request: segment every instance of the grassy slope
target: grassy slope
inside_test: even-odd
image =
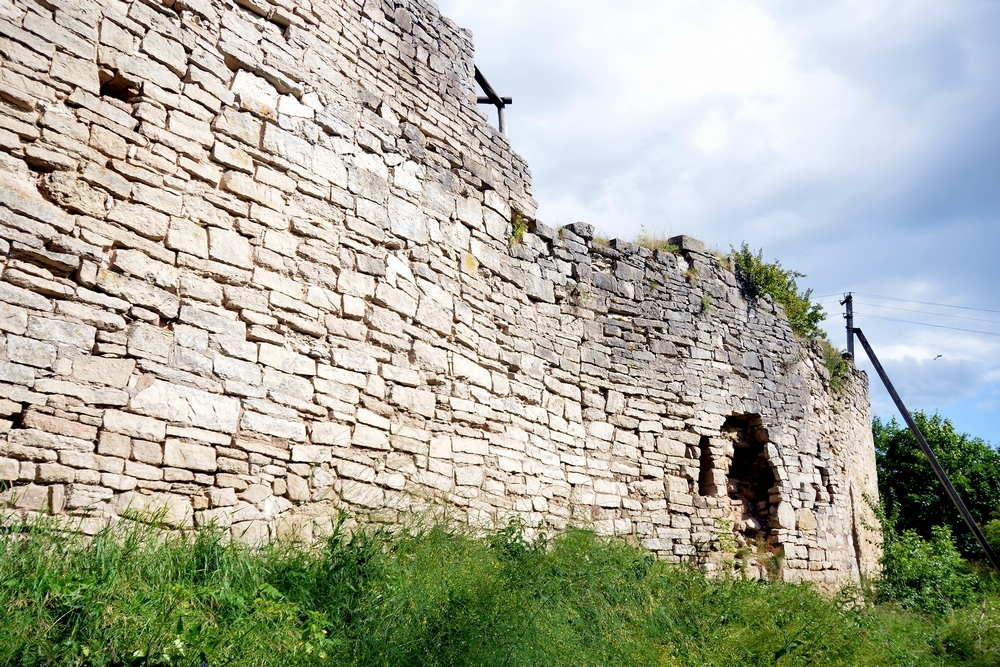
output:
[[[201,533],[195,540],[157,537],[144,527],[118,528],[89,542],[39,527],[0,535],[0,649],[0,665],[197,665],[203,651],[210,665],[392,665],[584,666],[589,665],[742,665],[1000,665],[1000,596],[981,598],[973,607],[945,616],[925,616],[888,607],[850,610],[806,587],[728,579],[711,581],[691,570],[667,566],[622,543],[602,540],[586,532],[570,532],[544,545],[526,543],[513,528],[479,539],[440,527],[393,537],[386,534],[335,535],[319,550],[285,544],[258,551],[224,543],[213,533]]]

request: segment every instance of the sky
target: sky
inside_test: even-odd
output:
[[[769,259],[807,275],[798,282],[822,300],[832,341],[846,345],[839,300],[846,291],[856,292],[856,325],[863,328],[908,407],[946,415],[960,430],[1000,445],[1000,94],[1000,0],[826,0],[822,2],[742,0],[438,0],[443,14],[474,33],[477,64],[500,95],[514,97],[507,114],[511,144],[531,165],[538,218],[551,226],[585,220],[610,237],[691,235],[724,252],[745,241]],[[887,419],[896,412],[872,372],[873,413]]]

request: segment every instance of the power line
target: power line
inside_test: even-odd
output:
[[[942,307],[992,313],[996,314],[1000,314],[1000,310],[994,310],[970,307],[919,301],[910,299],[905,299],[894,297],[889,297],[855,292],[854,294],[858,296],[883,300],[902,302],[912,303],[937,307]]]
[[[855,316],[863,316],[873,319],[896,322],[928,327],[964,332],[1000,337],[1000,333],[996,332],[989,332],[959,328],[905,320],[855,312]]]
[[[1000,321],[966,317],[941,313],[936,313],[924,311],[902,308],[872,303],[856,302],[860,305],[919,314],[940,317],[944,317],[985,323],[1000,324]]]

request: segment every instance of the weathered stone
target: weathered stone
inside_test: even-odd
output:
[[[184,442],[177,440],[167,440],[164,449],[163,461],[165,465],[190,470],[205,472],[215,472],[217,468],[215,448]]]
[[[54,345],[23,337],[10,335],[7,339],[7,357],[13,362],[41,368],[50,368],[55,361],[57,353],[57,349]]]
[[[116,359],[96,357],[77,357],[73,362],[73,379],[80,382],[89,382],[107,385],[118,388],[125,387],[135,367],[135,361],[130,359]]]
[[[237,426],[240,407],[238,401],[230,398],[214,395],[204,391],[155,379],[149,386],[136,393],[129,403],[131,409],[143,415],[217,431],[234,432]]]

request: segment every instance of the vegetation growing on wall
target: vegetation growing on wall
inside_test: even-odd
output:
[[[821,338],[826,336],[819,326],[826,318],[822,306],[812,301],[812,290],[799,291],[796,279],[804,277],[803,273],[782,268],[780,262],[769,263],[764,261],[762,249],[755,254],[745,241],[739,249],[733,249],[731,254],[737,275],[747,296],[751,299],[759,299],[767,295],[783,307],[791,327],[797,335],[807,338]]]
[[[350,534],[338,530],[316,549],[287,543],[256,550],[225,541],[209,530],[188,538],[153,534],[148,527],[124,523],[89,540],[43,526],[11,526],[0,538],[0,665],[50,665],[198,665],[203,655],[208,665],[282,666],[328,665],[385,666],[569,666],[894,665],[990,665],[1000,659],[1000,612],[996,598],[979,598],[973,607],[957,607],[947,616],[902,608],[895,603],[871,607],[853,605],[857,591],[830,600],[810,586],[764,583],[738,577],[708,579],[692,569],[659,563],[644,551],[576,529],[553,539],[528,539],[518,524],[479,538],[440,526],[392,535],[380,531]]]
[[[842,353],[830,343],[820,325],[827,317],[821,305],[812,301],[812,289],[800,290],[796,280],[806,276],[799,272],[782,268],[780,262],[765,262],[762,249],[754,253],[745,241],[738,249],[732,249],[729,257],[746,296],[750,299],[755,300],[768,296],[776,303],[782,306],[792,330],[797,336],[818,341],[822,351],[826,367],[830,374],[832,388],[837,392],[842,389],[850,372],[850,365],[842,358]]]
[[[519,210],[515,209],[512,211],[511,224],[511,230],[507,241],[512,245],[522,243],[524,235],[528,230],[528,218]]]
[[[657,234],[649,232],[645,227],[641,227],[640,232],[635,242],[640,246],[652,250],[658,250],[663,252],[675,254],[680,252],[680,247],[675,244],[670,243],[668,239]]]

